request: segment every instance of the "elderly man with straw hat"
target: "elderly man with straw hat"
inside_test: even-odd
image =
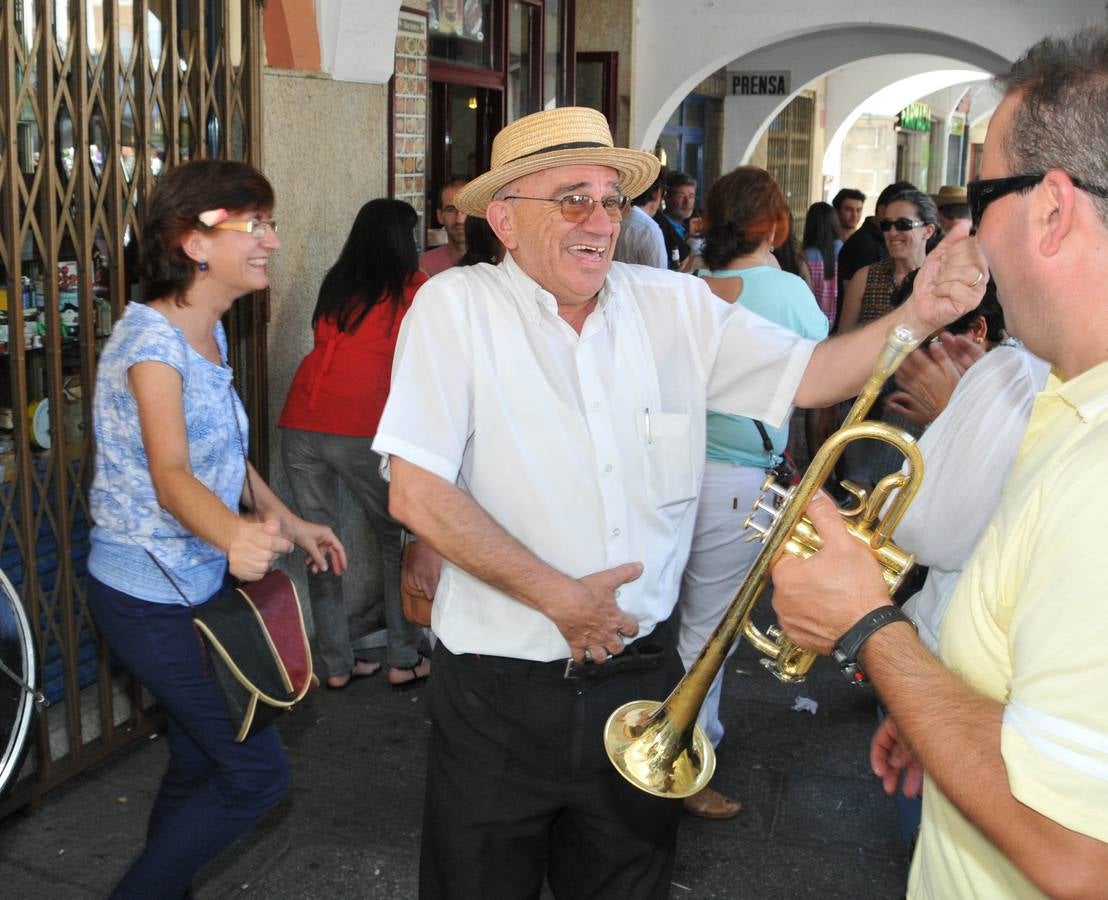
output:
[[[613,147],[606,119],[589,109],[562,108],[536,113],[506,126],[494,139],[491,170],[459,190],[454,204],[468,215],[485,217],[507,251],[503,263],[449,270],[424,285],[401,326],[391,392],[373,447],[389,461],[392,513],[446,559],[434,602],[433,627],[439,637],[429,691],[432,722],[421,866],[421,897],[537,897],[545,879],[557,897],[662,897],[668,894],[680,803],[643,794],[623,781],[606,759],[601,733],[609,712],[630,699],[663,698],[682,672],[665,622],[673,610],[689,545],[705,451],[705,406],[778,424],[794,403],[818,408],[853,394],[865,380],[893,319],[927,334],[976,305],[984,285],[981,258],[953,242],[919,274],[916,297],[878,323],[818,346],[715,297],[699,279],[668,271],[611,262],[626,201],[655,180],[658,163],[649,153]]]

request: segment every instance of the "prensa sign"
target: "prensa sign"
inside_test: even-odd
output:
[[[791,93],[790,82],[790,71],[772,71],[768,72],[730,72],[731,94],[738,96],[787,96]]]

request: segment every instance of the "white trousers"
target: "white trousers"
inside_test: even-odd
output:
[[[678,635],[678,651],[687,671],[694,661],[738,589],[762,546],[760,542],[746,543],[743,524],[760,492],[766,474],[762,468],[708,460],[703,479],[690,555],[683,577],[679,600],[680,620]],[[700,710],[697,722],[716,747],[725,733],[718,715],[723,674],[721,667]]]

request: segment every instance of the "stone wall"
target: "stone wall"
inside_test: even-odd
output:
[[[387,194],[387,86],[333,81],[329,75],[268,68],[263,73],[264,170],[275,188],[282,249],[271,271],[271,318],[269,324],[270,482],[285,502],[292,502],[281,459],[281,436],[276,426],[291,379],[302,357],[313,346],[310,321],[321,279],[337,257],[358,209],[368,200]],[[352,568],[345,580],[345,594],[355,636],[369,629],[381,615],[381,581],[378,549],[361,511],[344,492],[341,503],[341,533]],[[298,582],[302,598],[307,598],[304,568],[298,553],[288,568]]]
[[[842,186],[860,189],[867,197],[864,207],[865,215],[872,215],[877,196],[886,186],[896,180],[896,152],[897,142],[894,117],[862,115],[855,123],[844,138],[842,148]]]

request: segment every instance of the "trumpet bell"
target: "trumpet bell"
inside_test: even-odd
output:
[[[662,798],[679,799],[696,793],[709,784],[715,769],[715,755],[713,746],[701,728],[693,722],[692,729],[676,727],[660,701],[638,700],[622,705],[611,714],[604,729],[605,747],[610,760],[622,776],[640,790]]]

